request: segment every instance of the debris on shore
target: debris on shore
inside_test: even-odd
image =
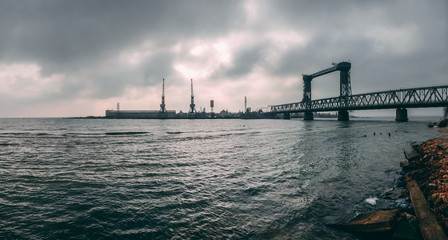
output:
[[[384,210],[362,214],[346,223],[340,224],[333,224],[329,226],[359,235],[363,239],[381,239],[385,240],[390,239],[421,239],[421,234],[418,226],[418,222],[415,216],[411,215],[400,209],[393,209],[391,210]]]
[[[380,237],[383,239],[448,239],[445,233],[448,233],[448,136],[438,137],[427,141],[421,145],[413,144],[412,147],[405,149],[405,156],[408,160],[401,163],[408,190],[403,192],[410,197],[414,211],[408,212],[404,209],[384,210],[360,215],[347,223],[330,225],[333,227],[360,235],[364,239],[376,239]]]
[[[442,128],[447,127],[448,123],[448,118],[445,118],[439,122],[437,126],[440,128]]]
[[[416,169],[407,174],[407,180],[413,179],[417,182],[422,191],[429,203],[431,210],[433,211],[444,228],[447,233],[448,231],[448,136],[432,139],[422,144],[419,149],[419,158],[411,162],[416,165]]]
[[[432,128],[433,127],[444,128],[448,126],[448,118],[443,118],[445,119],[440,120],[440,122],[432,122],[428,123],[428,127]]]
[[[358,216],[354,219],[347,223],[342,224],[332,225],[333,227],[355,233],[362,234],[382,233],[390,231],[395,227],[398,221],[400,211],[397,209],[392,210],[386,210],[375,212],[370,213],[362,214]]]
[[[415,213],[419,222],[419,226],[423,239],[427,240],[431,239],[432,240],[446,240],[447,238],[442,228],[438,222],[435,215],[431,210],[429,204],[426,199],[415,180],[407,180],[408,187]]]

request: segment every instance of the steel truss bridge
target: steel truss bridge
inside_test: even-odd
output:
[[[303,75],[304,87],[303,101],[299,102],[270,106],[270,114],[283,114],[284,118],[289,119],[291,113],[304,112],[304,120],[313,120],[313,112],[338,111],[338,120],[345,121],[349,120],[348,111],[353,110],[384,109],[396,109],[396,121],[408,121],[407,108],[445,107],[448,106],[448,85],[415,88],[392,90],[351,95],[350,69],[351,64],[347,62],[333,63],[333,67],[320,71],[310,75]],[[335,97],[315,100],[311,100],[311,82],[313,78],[330,73],[336,71],[340,71],[340,97]]]

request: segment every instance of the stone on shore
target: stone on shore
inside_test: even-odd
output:
[[[418,169],[408,174],[407,178],[416,180],[427,200],[431,209],[435,214],[443,227],[448,233],[448,136],[445,136],[429,140],[420,146],[419,152],[421,157],[413,162],[418,165]]]
[[[405,147],[404,152],[405,156],[407,160],[411,161],[416,160],[419,158],[419,154],[418,153],[413,147],[410,146],[406,148]]]
[[[422,238],[421,233],[419,229],[419,225],[418,221],[415,216],[407,215],[403,220],[398,223],[394,232],[393,237],[394,240],[421,240]]]

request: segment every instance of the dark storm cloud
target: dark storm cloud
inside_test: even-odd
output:
[[[217,76],[224,76],[232,78],[237,78],[248,74],[252,72],[253,68],[258,65],[261,66],[265,65],[264,57],[266,53],[269,48],[269,42],[264,42],[253,46],[252,45],[246,48],[239,50],[235,55],[231,65],[224,67],[219,71],[217,72]]]
[[[195,0],[145,1],[89,1],[85,0],[73,1],[39,0],[17,1],[0,1],[0,67],[17,64],[34,64],[39,66],[41,78],[51,82],[59,83],[56,90],[33,93],[34,99],[23,98],[24,93],[16,98],[9,91],[29,82],[22,79],[15,82],[14,88],[4,88],[10,106],[35,102],[53,102],[78,98],[103,99],[122,96],[128,88],[140,88],[159,85],[162,78],[169,78],[169,84],[182,85],[187,77],[179,73],[179,66],[187,68],[185,72],[211,72],[206,81],[243,81],[259,70],[278,88],[269,91],[290,92],[294,102],[300,93],[302,74],[309,74],[330,66],[334,62],[351,60],[352,64],[352,87],[354,93],[405,87],[442,84],[447,84],[448,65],[448,2],[444,0],[425,1],[413,0],[338,1],[290,0],[270,1],[266,0],[224,1]],[[316,82],[313,97],[336,95],[332,79],[337,79],[336,75]],[[285,91],[279,83],[292,78],[297,79],[297,92]],[[192,48],[204,46],[205,55],[192,55]],[[226,47],[224,52],[214,51],[214,45],[222,41]],[[243,88],[231,92],[239,96],[246,95]],[[227,54],[229,61],[215,60]],[[265,105],[277,103],[267,101]]]
[[[43,65],[45,71],[53,72],[78,70],[112,56],[124,48],[140,44],[145,40],[149,39],[165,46],[180,41],[184,38],[212,36],[233,27],[241,16],[237,1],[161,1],[33,1],[1,1],[0,6],[0,53],[0,59],[5,62],[18,61],[36,61]]]
[[[91,85],[89,87],[93,90],[89,96],[93,98],[106,98],[118,96],[125,92],[126,87],[141,87],[159,85],[164,77],[172,71],[173,56],[165,51],[161,51],[147,58],[136,68],[128,68],[120,66],[111,66],[111,68],[107,68],[99,73],[96,80],[89,81]],[[93,75],[97,73],[92,73]]]
[[[235,27],[243,16],[239,1],[218,1],[214,2],[205,0],[183,1],[178,0],[170,1],[83,1],[32,0],[28,1],[0,1],[0,62],[5,64],[22,63],[35,63],[40,66],[43,78],[58,73],[66,76],[58,93],[49,93],[33,101],[51,101],[85,96],[86,91],[90,92],[89,97],[100,98],[119,96],[129,87],[150,86],[159,83],[161,78],[173,73],[172,64],[174,56],[168,49],[175,44],[193,38],[205,38],[214,36]],[[123,50],[136,48],[147,41],[151,41],[155,54],[142,59],[142,64],[138,67],[119,65],[111,60],[117,57]]]
[[[415,1],[340,1],[336,2],[332,1],[280,1],[276,2],[265,2],[274,6],[267,7],[269,15],[279,17],[272,19],[271,24],[287,25],[292,29],[309,33],[311,38],[308,44],[304,47],[292,47],[281,59],[278,65],[270,68],[275,75],[309,74],[324,68],[329,67],[331,62],[348,60],[352,61],[352,86],[355,91],[363,92],[396,88],[441,84],[447,84],[448,61],[446,57],[448,53],[448,1],[433,1],[429,2]]]

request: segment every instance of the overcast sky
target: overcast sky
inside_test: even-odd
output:
[[[104,115],[105,109],[114,109],[119,101],[122,110],[150,109],[159,110],[161,101],[162,78],[166,80],[166,105],[169,110],[187,111],[190,103],[190,78],[194,81],[195,102],[197,107],[209,107],[210,100],[215,99],[215,111],[226,109],[235,112],[243,109],[245,95],[248,99],[248,106],[255,108],[276,104],[300,101],[302,97],[302,74],[309,74],[331,66],[331,62],[348,61],[352,63],[351,76],[353,93],[422,86],[448,84],[448,0],[362,0],[319,1],[313,0],[239,0],[235,1],[187,0],[152,1],[92,0],[61,1],[53,0],[1,0],[0,8],[0,117],[50,117]],[[339,75],[334,73],[313,80],[313,99],[339,96]]]

